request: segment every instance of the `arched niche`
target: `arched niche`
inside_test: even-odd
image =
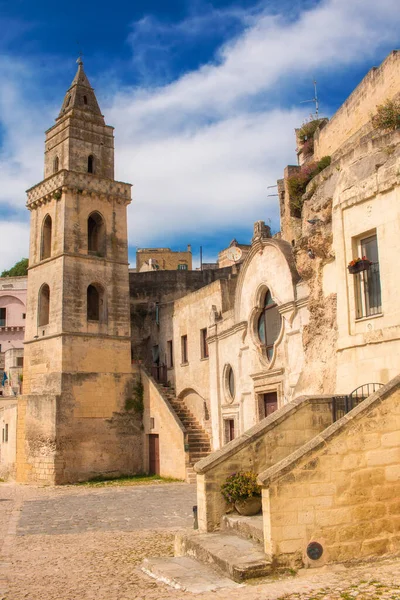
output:
[[[105,292],[103,287],[97,283],[93,283],[88,286],[87,291],[87,320],[89,321],[102,322],[106,322]]]
[[[87,226],[88,244],[88,253],[97,254],[95,255],[103,256],[105,255],[106,245],[106,236],[105,223],[103,218],[99,212],[95,211],[89,215],[88,220]]]
[[[48,213],[43,220],[42,228],[41,245],[41,260],[51,257],[52,233],[52,219]]]
[[[38,307],[38,326],[46,326],[49,322],[50,300],[50,289],[48,284],[43,284],[39,290]]]
[[[95,159],[94,155],[90,155],[88,156],[87,171],[89,173],[95,173]]]
[[[195,417],[203,427],[207,427],[209,425],[210,415],[210,408],[206,400],[192,388],[186,388],[179,393],[179,399],[183,400],[185,405]]]

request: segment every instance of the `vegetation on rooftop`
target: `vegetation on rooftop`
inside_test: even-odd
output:
[[[377,106],[377,110],[376,114],[372,117],[372,121],[374,128],[386,131],[394,131],[400,128],[400,100],[387,99],[385,102]]]
[[[304,122],[298,132],[298,138],[301,145],[301,149],[305,157],[311,156],[314,151],[314,134],[319,127],[323,123],[324,119],[312,119],[312,120]]]
[[[19,261],[12,267],[8,270],[4,270],[1,274],[1,277],[10,277],[25,276],[27,275],[28,265],[28,258],[23,258]]]
[[[324,156],[319,162],[313,162],[303,165],[299,171],[292,175],[287,179],[287,183],[290,199],[291,215],[300,218],[304,199],[303,197],[309,182],[318,174],[331,164],[331,156]]]

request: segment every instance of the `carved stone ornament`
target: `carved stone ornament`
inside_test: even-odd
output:
[[[254,234],[252,239],[252,243],[254,243],[259,240],[264,239],[271,238],[271,231],[270,226],[266,225],[264,221],[256,221],[254,224]]]

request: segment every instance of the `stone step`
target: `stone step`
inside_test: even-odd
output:
[[[192,558],[185,556],[170,558],[145,558],[141,567],[144,572],[156,580],[164,583],[178,590],[186,591],[195,594],[199,594],[212,591],[223,588],[236,588],[240,586],[228,578],[220,575],[210,567],[199,562]]]
[[[188,425],[188,431],[191,432],[198,434],[204,435],[204,436],[208,437],[207,435],[201,427],[200,425],[192,424]]]
[[[189,437],[189,443],[191,448],[198,448],[201,450],[208,450],[210,446],[211,445],[206,443],[208,442],[204,442],[200,440],[194,440]]]
[[[192,532],[175,535],[175,556],[189,556],[218,569],[236,582],[241,582],[247,579],[269,575],[272,571],[272,559],[264,553],[261,545],[254,541],[226,533],[203,533]]]
[[[262,514],[253,516],[244,516],[234,513],[232,514],[224,515],[221,520],[221,531],[228,533],[234,533],[246,539],[252,539],[261,544],[264,542],[263,523],[263,518]]]
[[[193,441],[189,439],[189,444],[191,448],[196,448],[202,450],[204,450],[210,452],[210,445],[207,443],[202,441],[198,441],[198,440]]]
[[[189,443],[191,443],[195,445],[199,445],[208,447],[209,448],[210,446],[209,441],[200,437],[195,437],[189,434],[188,439]]]

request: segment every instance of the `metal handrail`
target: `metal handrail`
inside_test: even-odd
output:
[[[335,422],[349,412],[364,400],[381,388],[385,384],[379,383],[368,383],[360,386],[347,395],[341,395],[332,397],[332,420]]]

